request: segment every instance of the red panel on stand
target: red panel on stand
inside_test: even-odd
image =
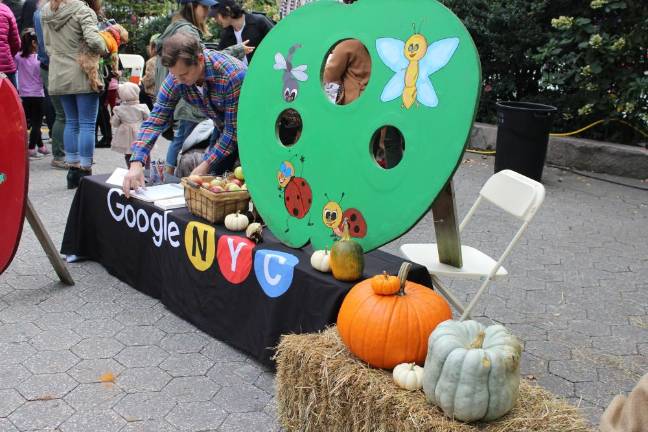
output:
[[[16,90],[7,78],[1,78],[0,83],[0,232],[0,274],[11,264],[20,240],[25,212],[29,175],[26,136],[26,123],[23,108]]]

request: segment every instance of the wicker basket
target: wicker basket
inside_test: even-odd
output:
[[[186,177],[181,179],[184,190],[185,199],[188,209],[192,214],[203,218],[212,223],[222,223],[227,215],[239,211],[243,212],[248,210],[250,196],[247,190],[235,191],[230,191],[215,193],[208,190],[191,181]],[[205,181],[211,181],[216,177],[210,176],[200,176]]]

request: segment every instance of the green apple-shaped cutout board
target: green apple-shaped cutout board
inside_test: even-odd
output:
[[[287,246],[300,247],[310,241],[315,249],[330,248],[340,233],[344,219],[348,220],[351,234],[367,252],[400,236],[411,228],[427,211],[458,165],[470,132],[478,102],[481,76],[478,54],[468,31],[453,13],[435,0],[363,0],[347,5],[331,0],[322,0],[302,7],[277,24],[259,46],[244,82],[239,103],[238,122],[239,153],[249,190],[257,209],[273,233]],[[357,39],[365,45],[371,57],[371,75],[367,86],[358,99],[347,105],[336,105],[327,98],[322,81],[322,72],[328,52],[344,39]],[[386,125],[395,127],[403,134],[405,148],[401,162],[391,169],[383,169],[374,159],[370,144],[373,134]],[[284,146],[277,133],[277,121],[287,109],[295,110],[301,118],[302,132],[294,145]]]

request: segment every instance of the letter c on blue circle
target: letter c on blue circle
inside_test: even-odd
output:
[[[262,289],[266,295],[272,298],[278,297],[284,294],[290,287],[293,279],[294,269],[299,261],[297,257],[293,255],[283,252],[263,249],[257,250],[254,259],[254,263],[255,275]]]

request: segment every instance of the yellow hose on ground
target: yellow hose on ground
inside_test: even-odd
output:
[[[582,132],[606,121],[616,121],[621,123],[631,128],[643,136],[643,137],[648,138],[648,133],[647,133],[627,122],[623,120],[617,119],[602,119],[594,122],[584,127],[577,130],[571,132],[559,133],[550,133],[550,136],[555,137],[563,137],[572,136]],[[468,148],[466,152],[485,155],[495,155],[497,151],[493,150],[478,150]]]
[[[602,123],[606,121],[616,121],[621,123],[631,128],[643,136],[643,137],[648,138],[648,133],[645,132],[631,124],[623,120],[617,119],[602,119],[594,122],[586,126],[575,131],[563,133],[551,133],[550,136],[559,137],[563,137],[575,135],[597,125]]]

